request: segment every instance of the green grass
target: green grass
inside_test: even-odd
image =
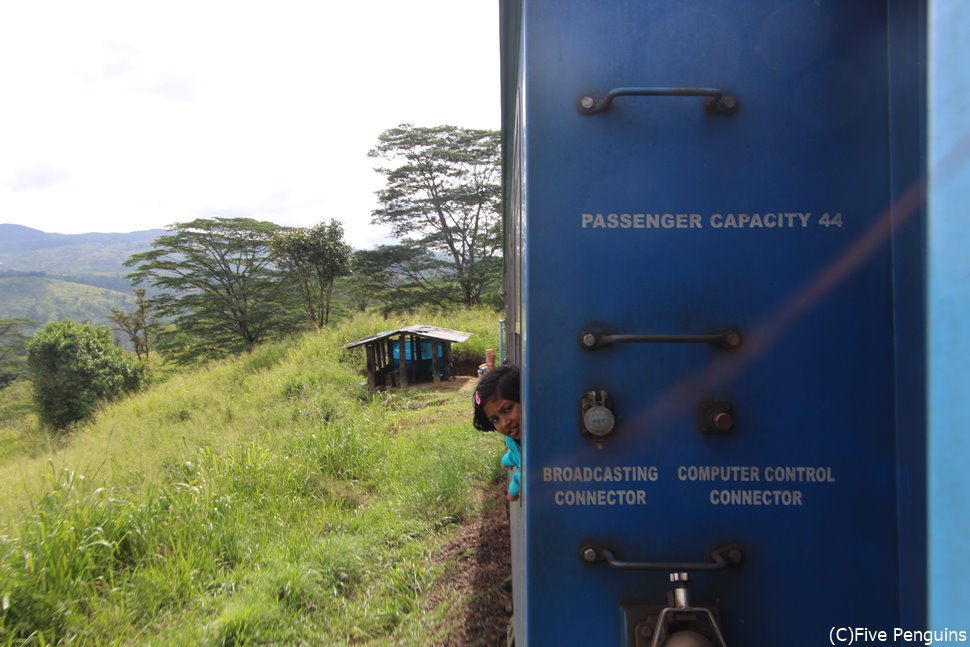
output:
[[[339,350],[340,344],[406,323],[421,322],[495,335],[495,314],[480,311],[464,320],[423,316],[396,323],[365,315],[337,328],[261,348],[251,355],[168,376],[163,384],[100,410],[95,420],[61,437],[48,438],[21,404],[24,392],[0,396],[0,438],[12,444],[0,457],[0,480],[7,494],[0,502],[0,645],[113,644],[289,645],[418,644],[457,621],[462,600],[445,601],[447,612],[427,613],[425,601],[444,571],[433,558],[462,521],[481,513],[475,492],[496,478],[502,443],[496,436],[474,431],[469,423],[469,391],[420,389],[372,396],[360,387],[360,365],[352,353]]]

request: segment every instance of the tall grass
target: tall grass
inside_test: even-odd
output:
[[[432,559],[456,524],[477,513],[474,492],[495,478],[501,442],[468,426],[468,391],[419,389],[372,396],[359,386],[361,366],[339,345],[397,325],[375,326],[377,317],[360,317],[338,328],[263,347],[248,356],[175,375],[151,390],[105,408],[90,425],[75,430],[61,446],[30,447],[0,464],[0,480],[9,494],[0,505],[0,645],[96,644],[413,644],[402,633],[421,635],[423,601],[443,571]],[[492,315],[481,313],[463,327],[484,331],[493,326]],[[453,321],[422,318],[420,322],[462,328]],[[11,430],[12,435],[38,432]]]

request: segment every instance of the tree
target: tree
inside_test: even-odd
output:
[[[271,246],[280,267],[287,272],[289,280],[295,283],[299,292],[302,296],[307,315],[311,324],[318,329],[329,323],[334,283],[337,277],[347,275],[351,247],[344,242],[342,225],[333,220],[328,224],[322,222],[311,228],[286,229],[273,236]]]
[[[411,240],[397,245],[381,245],[371,250],[359,250],[354,253],[352,260],[354,283],[353,290],[362,295],[378,295],[385,311],[410,311],[425,305],[431,305],[444,309],[454,304],[456,291],[454,283],[447,280],[447,272],[444,262]]]
[[[372,222],[391,226],[393,237],[407,241],[414,248],[426,251],[435,262],[422,258],[420,263],[410,266],[408,276],[420,275],[423,279],[413,281],[416,289],[429,290],[430,286],[450,283],[453,289],[452,299],[469,307],[480,303],[484,292],[500,284],[502,238],[501,234],[500,135],[497,131],[468,129],[446,126],[426,128],[403,124],[380,134],[378,144],[368,155],[391,162],[391,166],[375,169],[386,177],[386,187],[377,194],[381,206],[372,212]]]
[[[101,402],[138,389],[144,384],[147,374],[144,366],[129,354],[113,344],[111,332],[107,327],[62,320],[48,323],[31,338],[27,344],[29,376],[33,382],[35,403],[41,422],[58,429],[89,417]]]
[[[157,346],[183,362],[251,350],[270,335],[291,331],[295,325],[292,296],[281,288],[282,276],[274,264],[269,241],[282,229],[276,224],[244,218],[215,218],[175,224],[169,227],[170,233],[155,240],[150,251],[133,255],[124,264],[136,269],[129,277],[135,284],[150,283],[160,292],[151,302],[157,317],[166,320],[166,326],[159,329]]]
[[[36,325],[35,321],[25,318],[0,319],[0,389],[16,379],[23,376],[26,370],[26,345],[29,337],[24,331]]]
[[[152,338],[155,333],[155,325],[151,315],[151,307],[144,288],[134,288],[134,293],[136,301],[136,309],[130,313],[118,308],[112,308],[108,319],[114,324],[117,330],[126,334],[133,347],[138,359],[148,361]]]

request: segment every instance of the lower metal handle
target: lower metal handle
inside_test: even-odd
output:
[[[618,560],[612,551],[604,547],[588,544],[581,546],[580,553],[583,560],[588,563],[606,562],[612,568],[635,570],[692,571],[715,571],[722,570],[730,566],[740,564],[743,560],[743,551],[740,545],[732,544],[714,549],[709,554],[711,558],[710,562],[691,563],[687,562],[629,562]]]

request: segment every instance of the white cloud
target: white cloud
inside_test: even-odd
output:
[[[497,2],[486,0],[423,0],[411,3],[388,0],[348,3],[323,3],[306,0],[273,2],[163,2],[41,0],[0,6],[0,84],[5,100],[0,139],[0,220],[57,232],[138,230],[214,215],[241,214],[294,226],[309,226],[334,217],[343,221],[351,244],[366,248],[380,241],[385,231],[369,224],[381,180],[367,154],[381,131],[404,122],[494,128],[499,127],[498,34]]]
[[[37,190],[45,189],[67,180],[70,175],[70,170],[53,166],[45,162],[38,162],[33,164],[15,168],[10,188],[14,191]]]

